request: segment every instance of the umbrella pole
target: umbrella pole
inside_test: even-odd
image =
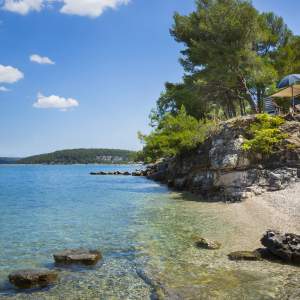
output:
[[[294,97],[293,84],[292,87],[292,99],[293,111],[293,115],[295,111],[295,102]]]

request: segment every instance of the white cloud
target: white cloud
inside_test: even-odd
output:
[[[66,14],[70,14],[82,16],[87,16],[93,18],[95,18],[101,15],[105,9],[110,8],[114,9],[121,5],[128,4],[130,0],[63,0],[64,4],[60,11]]]
[[[32,105],[36,108],[40,108],[44,109],[51,108],[56,108],[62,110],[66,110],[69,108],[75,107],[79,106],[79,102],[75,99],[71,98],[66,98],[54,95],[49,96],[45,96],[40,93],[37,96],[37,98],[36,102]]]
[[[52,4],[57,3],[63,3],[63,4],[60,10],[61,13],[68,14],[83,16],[87,16],[93,18],[95,18],[101,15],[105,9],[112,8],[110,9],[115,9],[119,6],[128,4],[131,0],[4,0],[2,9],[12,12],[22,14],[20,15],[25,15],[32,11],[39,11],[45,8],[52,7]]]
[[[31,11],[39,11],[42,9],[44,0],[5,0],[4,3],[3,9],[12,12],[17,13],[22,15],[26,15],[27,14]]]
[[[16,82],[24,77],[24,75],[21,71],[16,68],[10,66],[6,66],[0,65],[0,83],[12,83]]]
[[[0,86],[0,92],[6,92],[10,91],[10,90],[3,86]]]
[[[30,61],[40,64],[52,64],[52,65],[56,63],[51,60],[51,59],[47,57],[43,57],[37,54],[34,54],[30,56]]]

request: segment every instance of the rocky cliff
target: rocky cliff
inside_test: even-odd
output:
[[[207,199],[211,199],[227,201],[238,201],[247,198],[254,194],[260,194],[266,191],[280,190],[297,181],[300,168],[300,122],[296,121],[287,121],[279,128],[286,136],[284,140],[271,155],[266,156],[259,153],[255,153],[244,150],[242,146],[248,134],[249,126],[257,120],[255,115],[231,120],[220,124],[219,128],[201,145],[193,151],[174,158],[162,161],[149,167],[147,171],[148,178],[163,182],[176,189],[190,191],[201,195]]]

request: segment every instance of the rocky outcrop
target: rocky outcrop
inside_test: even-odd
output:
[[[96,250],[78,249],[68,249],[53,255],[54,259],[57,264],[76,264],[91,265],[95,265],[102,257],[101,253],[100,252]]]
[[[58,276],[56,272],[45,269],[28,269],[26,270],[21,270],[14,272],[9,275],[9,281],[14,285],[19,288],[26,289],[36,287],[45,287],[53,283],[57,280]]]
[[[295,264],[300,264],[300,235],[292,234],[291,233],[281,234],[280,232],[272,230],[268,230],[264,235],[261,240],[261,242],[271,253],[279,258],[284,261]]]
[[[284,133],[289,133],[284,144],[292,144],[294,147],[284,147],[272,155],[267,157],[257,154],[250,153],[243,150],[242,146],[247,136],[247,129],[255,120],[256,116],[247,116],[249,117],[239,118],[225,122],[221,124],[219,130],[214,133],[201,145],[197,149],[168,160],[163,160],[158,163],[147,168],[147,176],[151,179],[163,182],[176,189],[190,191],[199,194],[207,199],[211,198],[215,200],[232,201],[238,201],[266,191],[272,191],[286,188],[288,185],[298,180],[300,165],[300,123],[295,121],[287,122],[281,128]]]

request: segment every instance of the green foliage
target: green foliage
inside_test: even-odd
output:
[[[181,61],[185,71],[182,82],[177,84],[167,83],[163,92],[157,102],[157,107],[150,117],[156,122],[166,114],[170,113],[177,114],[183,104],[188,114],[198,119],[208,119],[212,116],[223,119],[234,117],[238,115],[244,115],[250,112],[263,111],[263,100],[281,77],[290,73],[300,72],[299,65],[300,42],[299,37],[294,37],[282,18],[277,16],[273,13],[259,13],[248,0],[196,0],[196,10],[188,15],[175,14],[171,33],[175,40],[183,45]]]
[[[165,90],[158,99],[156,108],[150,114],[151,124],[155,129],[149,136],[140,135],[141,140],[145,143],[143,154],[147,160],[154,160],[160,157],[177,155],[194,147],[204,139],[211,122],[206,120],[226,119],[263,110],[263,99],[274,90],[279,79],[289,73],[299,73],[300,49],[300,37],[294,36],[285,23],[283,19],[271,12],[265,13],[259,13],[249,0],[196,0],[196,10],[187,15],[175,14],[171,34],[177,42],[183,45],[182,55],[180,60],[185,72],[181,83],[166,83]],[[249,140],[244,143],[244,150],[268,154],[272,153],[285,137],[281,132],[279,126],[283,123],[282,119],[265,115],[259,115],[256,121],[249,130]],[[187,111],[181,110],[183,105]]]
[[[280,78],[288,74],[299,73],[300,73],[300,37],[298,36],[291,36],[285,46],[280,48],[278,52],[275,55],[274,62],[275,66],[278,71]]]
[[[211,110],[211,102],[205,100],[202,96],[201,84],[200,80],[196,80],[196,76],[185,76],[184,83],[174,84],[170,83],[166,83],[165,88],[165,92],[161,94],[161,95],[157,102],[157,112],[160,117],[164,115],[167,111],[168,112],[175,114],[184,106],[188,114],[198,119],[205,119]]]
[[[264,155],[269,155],[273,153],[278,145],[280,145],[287,136],[286,134],[282,133],[279,127],[284,124],[285,120],[278,116],[272,116],[265,114],[258,115],[256,120],[250,127],[249,132],[250,138],[244,142],[243,147],[244,151],[250,151],[256,153],[260,153]]]
[[[148,135],[143,135],[139,132],[139,138],[145,145],[143,152],[145,162],[151,162],[163,157],[171,157],[179,154],[185,151],[188,151],[194,148],[205,140],[209,129],[213,126],[213,122],[203,121],[199,121],[193,117],[188,115],[184,107],[182,107],[176,116],[170,113],[169,113],[164,116],[155,130]]]
[[[105,163],[109,164],[114,163],[127,163],[134,160],[136,153],[132,151],[125,150],[111,149],[73,149],[67,150],[58,151],[51,153],[38,155],[25,158],[17,161],[17,163],[24,164],[76,164],[99,163]]]

